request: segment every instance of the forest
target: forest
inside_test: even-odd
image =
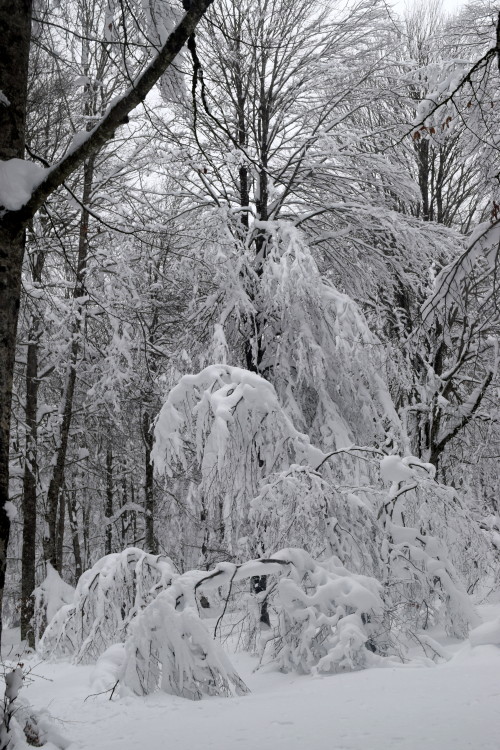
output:
[[[87,747],[164,749],[161,712],[176,711],[171,744],[180,748],[304,749],[311,731],[295,724],[304,689],[316,749],[497,750],[500,712],[490,703],[500,662],[500,6],[492,0],[471,0],[449,13],[440,0],[396,4],[377,0],[0,0],[0,628],[6,697],[0,703],[0,749]],[[318,707],[342,703],[344,687],[375,702],[381,690],[409,704],[391,735],[377,725],[383,708],[371,708],[361,735],[345,705],[334,738]],[[443,694],[463,706],[480,703],[483,723],[468,733]],[[110,706],[131,726],[91,736],[92,715],[111,728]],[[430,715],[427,734],[403,718],[419,702]],[[289,689],[290,720],[280,720],[279,697]],[[211,723],[214,709],[227,717],[228,736]],[[83,727],[71,726],[77,711]]]

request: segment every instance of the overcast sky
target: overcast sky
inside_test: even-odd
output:
[[[443,9],[448,12],[454,11],[459,9],[465,2],[465,0],[443,0]],[[395,4],[402,10],[404,9],[405,5],[410,4],[407,0],[396,0]],[[428,0],[419,0],[420,3],[425,4]]]

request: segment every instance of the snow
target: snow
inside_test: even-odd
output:
[[[478,646],[491,645],[489,644],[500,646],[500,617],[496,619],[496,620],[484,623],[470,632],[469,637],[470,644],[474,647]]]
[[[11,522],[15,520],[17,518],[18,514],[17,509],[13,502],[9,501],[5,501],[4,505],[5,511],[8,517]]]
[[[23,683],[23,674],[21,668],[18,667],[9,672],[5,675],[5,696],[8,700],[12,701],[16,699],[21,688]]]
[[[42,181],[48,171],[31,162],[15,158],[9,160],[0,161],[0,206],[10,210],[18,210],[29,200],[33,191]]]
[[[397,483],[412,479],[419,475],[415,469],[421,469],[425,475],[433,477],[435,473],[435,467],[429,463],[425,463],[415,456],[407,456],[403,458],[397,455],[390,455],[384,457],[380,462],[380,474],[384,483]]]
[[[400,482],[413,477],[413,472],[408,466],[404,465],[400,457],[395,455],[391,455],[383,458],[380,462],[380,471],[382,480],[387,483]]]
[[[37,607],[42,606],[46,606],[46,611],[47,623],[51,620],[59,609],[66,604],[70,604],[73,600],[75,589],[64,581],[51,564],[47,562],[47,567],[46,576],[40,585],[34,592]]]
[[[498,750],[500,731],[500,650],[497,646],[461,644],[454,642],[445,646],[456,655],[446,664],[433,667],[405,667],[368,670],[325,677],[286,675],[264,669],[254,673],[255,659],[239,653],[232,658],[237,669],[252,691],[250,695],[231,698],[210,698],[195,702],[158,692],[145,698],[133,696],[120,697],[116,690],[110,702],[109,693],[95,696],[97,685],[91,683],[96,668],[62,663],[37,663],[32,683],[24,686],[21,693],[35,707],[49,706],[57,728],[72,741],[69,750],[135,750],[144,746],[151,750],[165,750],[167,737],[168,746],[198,750],[299,750]],[[99,683],[101,689],[113,687],[115,670],[112,666],[108,684]],[[495,619],[499,614],[498,607],[490,612]]]

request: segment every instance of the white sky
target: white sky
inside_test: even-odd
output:
[[[452,12],[457,10],[465,4],[465,0],[443,0],[443,9],[448,12]],[[394,0],[395,6],[402,11],[407,4],[411,4],[411,0],[408,3],[408,0]],[[423,6],[428,0],[418,0]]]

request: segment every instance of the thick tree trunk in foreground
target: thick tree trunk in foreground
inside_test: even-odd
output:
[[[31,622],[34,612],[34,600],[32,595],[36,584],[36,548],[38,455],[37,448],[38,434],[37,421],[39,382],[38,373],[38,345],[43,322],[35,306],[29,328],[27,345],[25,381],[26,385],[25,410],[26,433],[22,507],[23,518],[21,592],[21,638],[28,641],[30,647],[35,648],[35,634]],[[31,276],[34,283],[41,284],[45,257],[44,252],[35,254],[32,264]]]
[[[0,611],[2,606],[5,581],[6,561],[10,530],[10,521],[5,504],[9,501],[9,456],[12,388],[21,280],[21,270],[24,247],[24,232],[12,236],[0,229],[0,297],[1,301],[0,308]],[[1,620],[0,622],[0,638],[1,636]]]
[[[10,523],[4,504],[9,500],[9,454],[12,386],[21,282],[21,274],[24,249],[24,225],[0,227],[0,450],[0,613],[2,607]],[[2,40],[0,55],[0,79],[3,98],[0,102],[0,160],[24,158],[27,84],[29,52],[31,33],[31,0],[18,0],[14,3],[4,0],[0,0],[0,35]],[[0,205],[0,217],[4,211],[4,207]],[[0,639],[2,625],[0,616]]]

